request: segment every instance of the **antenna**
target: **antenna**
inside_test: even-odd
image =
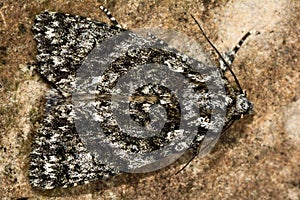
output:
[[[193,19],[196,23],[201,31],[205,38],[208,42],[213,48],[217,53],[218,55],[226,66],[234,78],[235,81],[240,91],[240,93],[243,93],[243,91],[241,87],[237,78],[227,62],[225,60],[221,54],[208,38],[205,33],[204,31],[198,22],[192,14],[191,15]]]
[[[109,19],[113,25],[119,28],[123,28],[121,26],[117,21],[112,15],[110,11],[106,8],[104,6],[100,6],[100,8],[106,15]]]

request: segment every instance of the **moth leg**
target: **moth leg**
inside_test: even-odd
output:
[[[235,58],[235,56],[238,51],[248,37],[252,34],[260,34],[260,32],[252,30],[250,31],[248,31],[241,39],[235,47],[231,50],[227,52],[226,52],[222,55],[228,65],[226,65],[222,59],[219,60],[221,70],[226,71],[228,68],[229,65],[230,68]]]
[[[122,27],[112,15],[108,9],[102,6],[100,6],[100,8],[106,15],[110,20],[113,25],[119,28],[123,28]]]

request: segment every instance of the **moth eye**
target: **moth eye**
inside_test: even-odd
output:
[[[249,107],[248,103],[244,102],[243,102],[241,106],[243,109],[244,111],[245,109],[245,111],[249,109]]]

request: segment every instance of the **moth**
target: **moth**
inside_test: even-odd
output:
[[[219,132],[229,127],[231,123],[253,110],[253,104],[249,101],[239,85],[238,81],[233,73],[237,86],[233,86],[224,74],[230,67],[236,53],[250,32],[245,35],[236,47],[223,58],[221,67],[216,72],[214,67],[203,63],[189,57],[170,47],[162,41],[152,36],[145,38],[122,28],[106,8],[100,7],[110,19],[112,25],[75,15],[46,11],[37,15],[32,29],[37,43],[37,53],[36,60],[37,69],[43,79],[53,88],[48,92],[44,120],[40,127],[35,134],[32,146],[29,175],[31,186],[46,189],[51,189],[61,187],[69,187],[87,183],[99,179],[104,179],[127,171],[125,169],[135,170],[141,168],[146,164],[151,163],[153,156],[140,156],[150,154],[155,151],[163,150],[156,154],[160,159],[165,155],[179,154],[188,149],[192,149],[195,155],[206,152],[208,147],[218,139]],[[162,76],[163,81],[159,84],[146,82],[137,86],[132,94],[122,94],[114,95],[114,88],[124,75],[136,71],[138,65],[145,65],[143,74],[151,74],[153,70],[149,63],[164,67],[157,76]],[[157,115],[166,118],[166,122],[161,126],[160,120],[155,121],[160,128],[157,133],[148,137],[141,137],[126,132],[127,120],[124,127],[119,127],[115,116],[116,112],[125,119],[133,122],[142,127],[147,127],[151,122],[151,106],[160,105],[165,111],[158,110]],[[166,80],[175,90],[180,84],[173,81],[164,74],[165,69],[184,78],[191,86],[188,90],[194,93],[191,97],[195,102],[186,101],[186,111],[182,110],[182,105],[172,90],[164,85]],[[181,127],[185,119],[191,119],[195,128],[193,136]],[[112,100],[121,102],[125,98],[129,109],[117,109],[114,113]],[[112,60],[104,70],[101,64],[105,59],[93,59],[99,55]],[[113,49],[123,49],[122,53],[108,52],[107,47],[113,42]],[[83,100],[82,107],[78,111],[73,101],[78,97],[79,106]],[[100,153],[96,149],[106,141],[108,150],[104,148]],[[78,92],[76,87],[80,87],[87,92],[82,95]],[[90,76],[79,76],[81,68]],[[193,65],[203,70],[203,74],[193,69]],[[219,88],[224,93],[213,93],[212,91]],[[92,127],[101,127],[101,135]],[[203,148],[199,147],[206,139],[206,143]],[[94,85],[90,91],[86,90],[90,85]],[[224,111],[223,115],[218,113],[218,109]],[[118,167],[118,165],[125,165],[127,169]],[[92,99],[87,93],[93,93]],[[144,81],[141,77],[137,82]],[[83,101],[84,98],[93,100]],[[119,87],[131,85],[124,84]],[[180,140],[185,142],[175,143]],[[115,148],[110,150],[110,145]],[[210,89],[208,82],[212,85]],[[193,108],[196,114],[192,113]]]

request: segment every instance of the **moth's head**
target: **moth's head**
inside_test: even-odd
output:
[[[246,114],[252,114],[254,112],[253,109],[253,103],[248,100],[246,96],[246,93],[242,93],[236,96],[236,111],[237,115],[238,115],[242,116]]]

